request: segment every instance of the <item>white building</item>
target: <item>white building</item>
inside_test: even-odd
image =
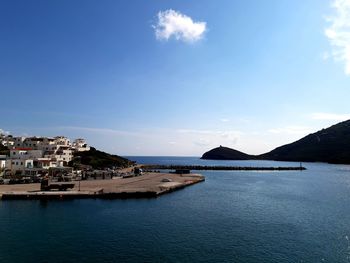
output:
[[[6,169],[11,171],[11,174],[16,175],[23,175],[26,168],[27,169],[34,168],[34,161],[31,159],[10,159],[6,160]]]
[[[71,144],[69,140],[69,139],[63,136],[56,136],[55,138],[54,136],[55,142],[58,145],[67,146],[71,146]]]
[[[41,150],[34,150],[30,148],[14,148],[10,150],[10,158],[13,159],[29,159],[38,158],[42,157],[43,153],[43,151]]]
[[[37,158],[39,159],[35,160],[35,167],[39,168],[50,169],[48,168],[63,166],[63,163],[61,163],[53,159],[49,158]]]
[[[85,140],[85,139],[80,138],[75,140],[74,141],[72,145],[75,151],[81,152],[84,151],[88,151],[90,150],[90,146],[88,146]]]
[[[14,137],[12,138],[13,144],[12,146],[15,147],[23,147],[23,143],[25,139],[26,138],[22,136],[20,137]]]
[[[12,148],[14,145],[14,140],[12,136],[11,135],[7,136],[2,135],[0,138],[0,143],[1,143],[5,146],[9,148]]]
[[[5,155],[0,155],[0,171],[1,171],[6,168],[6,162],[7,156]]]

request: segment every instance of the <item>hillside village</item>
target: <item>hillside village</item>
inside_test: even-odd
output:
[[[0,134],[0,142],[5,150],[2,151],[3,155],[0,155],[0,171],[3,175],[5,172],[9,175],[25,175],[30,176],[47,173],[50,168],[64,169],[73,159],[75,153],[89,151],[90,149],[85,140],[80,138],[75,140],[71,143],[69,139],[63,136],[49,137],[16,137],[9,135]]]
[[[202,175],[179,172],[167,173],[151,170],[144,171],[142,165],[123,157],[100,151],[88,145],[84,139],[77,139],[72,142],[65,136],[47,137],[17,137],[10,135],[4,135],[0,133],[0,200],[19,199],[38,199],[42,200],[57,199],[88,198],[123,198],[156,197],[163,194],[168,193],[205,180]]]

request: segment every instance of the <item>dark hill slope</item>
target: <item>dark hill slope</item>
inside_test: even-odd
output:
[[[201,159],[220,160],[246,160],[255,159],[255,157],[241,152],[227,147],[220,146],[220,147],[215,148],[203,154],[203,157],[202,155]]]
[[[116,167],[127,167],[134,163],[133,162],[125,158],[116,155],[112,155],[95,149],[96,148],[90,147],[92,148],[88,151],[82,152],[76,152],[74,155],[74,159],[68,164],[71,166],[76,166],[80,164],[93,166],[91,167],[95,169],[100,169]]]
[[[348,120],[337,124],[309,135],[293,143],[282,146],[275,149],[268,153],[258,156],[259,159],[263,159],[285,161],[294,161],[317,162],[340,163],[346,164],[350,163],[350,120]]]

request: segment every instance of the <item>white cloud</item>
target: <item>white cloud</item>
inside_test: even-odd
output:
[[[306,135],[314,131],[309,127],[303,126],[288,126],[284,127],[271,129],[269,131],[270,133],[279,134],[283,134],[300,135]]]
[[[350,76],[350,0],[333,0],[332,5],[335,10],[335,15],[327,19],[330,23],[329,27],[325,29],[325,35],[329,40],[333,48],[332,55],[335,59],[341,61],[345,63],[345,73]]]
[[[206,30],[206,22],[194,22],[191,17],[185,15],[171,9],[167,10],[158,12],[158,20],[156,25],[154,26],[156,38],[160,40],[169,40],[172,36],[176,38],[175,39],[184,41],[185,42],[195,42],[201,39],[203,35]]]
[[[344,121],[350,119],[350,114],[342,114],[324,113],[312,113],[310,117],[315,120],[319,120],[336,121]]]
[[[230,120],[226,118],[221,118],[220,121],[223,122],[229,122]]]

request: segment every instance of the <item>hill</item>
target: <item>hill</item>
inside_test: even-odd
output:
[[[203,154],[204,155],[200,158],[202,159],[221,160],[247,160],[254,159],[255,157],[233,149],[226,147],[221,146],[216,148],[215,148]]]
[[[322,162],[350,164],[350,120],[348,120],[337,124],[309,135],[295,142],[277,148],[267,153],[260,155],[259,159],[286,161]]]
[[[69,162],[69,166],[77,166],[80,164],[92,166],[92,168],[97,169],[109,168],[116,167],[127,167],[134,163],[134,162],[131,161],[125,158],[121,157],[117,155],[113,155],[94,149],[96,148],[90,147],[92,148],[88,151],[80,152],[76,152],[74,155],[73,161]]]
[[[285,145],[279,147],[267,153],[255,156],[246,154],[226,147],[219,147],[203,154],[202,158],[205,159],[228,160],[240,160],[255,159],[266,160],[287,161],[310,162],[324,162],[340,164],[350,164],[350,120],[336,124],[330,127],[308,135],[298,141]]]

